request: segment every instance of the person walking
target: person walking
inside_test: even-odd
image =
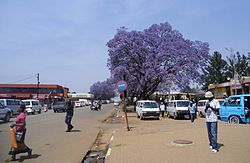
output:
[[[72,117],[73,119],[74,109],[74,105],[73,101],[69,100],[67,104],[67,108],[66,112],[65,123],[67,124],[67,128],[66,132],[70,132],[73,128],[74,127],[71,123]]]
[[[190,101],[190,105],[188,107],[189,110],[191,123],[193,123],[195,119],[196,109],[196,104],[194,100],[191,102]]]
[[[15,128],[15,132],[17,145],[17,148],[12,148],[10,152],[9,150],[9,155],[12,155],[11,159],[9,160],[14,161],[16,160],[16,155],[20,153],[28,153],[28,157],[30,158],[32,153],[32,149],[31,149],[24,143],[25,139],[26,131],[26,122],[25,105],[22,104],[18,109],[19,114],[16,118],[15,123],[10,125],[11,128]]]
[[[217,114],[219,110],[220,107],[219,102],[218,100],[214,99],[214,96],[212,92],[209,91],[205,93],[205,98],[209,99],[208,100],[205,105],[206,121],[207,130],[208,134],[209,142],[209,147],[211,150],[211,151],[215,153],[218,152],[217,134],[218,128],[218,119]]]
[[[102,101],[100,99],[97,104],[97,110],[101,111]]]
[[[136,95],[133,99],[134,108],[134,112],[136,112],[136,106],[137,98]]]

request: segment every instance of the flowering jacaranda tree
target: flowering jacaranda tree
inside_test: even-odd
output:
[[[191,82],[202,83],[202,78],[201,71],[207,63],[209,56],[209,45],[200,41],[193,41],[183,38],[182,34],[176,30],[173,30],[170,24],[166,22],[167,23],[155,24],[142,31],[129,31],[123,27],[117,30],[117,32],[114,37],[107,43],[108,49],[108,66],[112,74],[112,78],[116,81],[120,79],[124,79],[128,81],[129,85],[129,95],[135,95],[142,99],[147,99],[150,95],[156,91],[162,91],[167,88],[168,84],[171,83],[180,88],[187,86]]]
[[[95,99],[102,100],[108,100],[113,97],[115,96],[114,87],[115,87],[113,83],[112,83],[110,79],[105,80],[107,81],[99,82],[99,81],[93,84],[90,88],[90,93],[93,94]]]

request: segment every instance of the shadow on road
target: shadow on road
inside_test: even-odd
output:
[[[71,132],[81,132],[81,130],[75,129],[73,130],[69,131]]]
[[[16,161],[20,162],[24,162],[23,161],[31,159],[35,159],[41,156],[41,154],[32,154],[31,157],[25,156],[20,156],[20,158]]]
[[[222,147],[225,145],[223,144],[218,143],[218,150]]]

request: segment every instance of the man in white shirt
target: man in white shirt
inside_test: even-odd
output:
[[[195,119],[196,109],[196,103],[193,99],[192,103],[191,101],[190,104],[188,107],[189,110],[191,123],[193,123]]]
[[[209,146],[212,151],[212,152],[216,153],[218,150],[217,151],[218,146],[217,141],[217,137],[218,119],[217,114],[219,110],[220,107],[219,102],[218,100],[214,99],[213,93],[209,91],[205,93],[205,98],[209,99],[208,100],[206,103],[205,107],[206,119],[206,123],[208,134],[209,142]]]

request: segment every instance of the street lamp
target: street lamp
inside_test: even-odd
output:
[[[235,67],[237,58],[235,56],[233,51],[235,51],[231,48],[225,48],[226,50],[230,52],[231,56],[233,59],[233,73],[234,87],[234,94],[237,95],[236,82],[236,75],[238,77],[236,70],[236,65]]]
[[[37,99],[39,99],[39,83],[40,85],[39,76],[39,72],[37,75]]]

